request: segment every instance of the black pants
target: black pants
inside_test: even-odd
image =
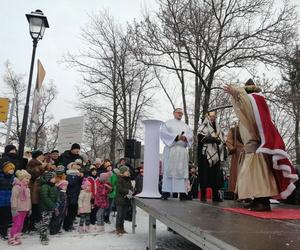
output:
[[[117,210],[116,225],[116,229],[124,229],[124,222],[128,208],[128,205],[116,205]]]
[[[1,236],[7,236],[7,232],[9,224],[11,221],[11,207],[0,207],[0,232]]]
[[[67,231],[68,231],[73,227],[73,223],[76,217],[78,209],[78,204],[69,204],[67,208],[67,214],[65,218],[63,228]]]
[[[98,207],[94,207],[91,211],[90,216],[90,223],[93,225],[95,225],[97,220],[97,217],[96,217],[98,209],[100,209]]]
[[[85,223],[85,226],[89,226],[90,224],[90,213],[81,213],[80,216],[80,221],[79,226],[82,226],[80,227],[84,226]]]

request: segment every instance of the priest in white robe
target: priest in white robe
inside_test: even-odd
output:
[[[170,195],[170,193],[180,193],[180,200],[186,200],[189,186],[189,174],[188,165],[189,159],[188,148],[192,147],[193,139],[193,134],[191,128],[181,120],[183,115],[183,112],[181,108],[178,108],[173,111],[174,118],[165,122],[161,127],[160,132],[160,137],[165,145],[163,153],[163,178],[162,185],[163,199],[167,199]]]

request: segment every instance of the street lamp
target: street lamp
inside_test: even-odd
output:
[[[49,28],[49,26],[47,18],[40,9],[35,11],[30,13],[31,14],[26,14],[26,17],[29,23],[29,28],[30,34],[33,40],[33,46],[31,62],[29,78],[27,92],[26,101],[24,109],[23,119],[22,123],[22,127],[19,144],[19,158],[23,158],[24,149],[26,136],[28,118],[29,110],[29,103],[31,91],[32,75],[33,73],[35,54],[38,41],[42,39],[46,28]]]

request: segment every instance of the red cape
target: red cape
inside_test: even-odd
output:
[[[280,197],[275,197],[285,199],[292,193],[295,188],[294,182],[298,180],[298,177],[296,173],[295,168],[289,159],[289,157],[286,151],[285,145],[283,140],[277,129],[273,123],[268,106],[263,95],[258,93],[254,93],[249,95],[259,133],[261,140],[261,144],[256,152],[271,155],[273,164],[273,171],[276,179],[280,194]]]

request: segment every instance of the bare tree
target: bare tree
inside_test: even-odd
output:
[[[4,93],[6,97],[10,98],[15,100],[15,108],[13,114],[13,122],[11,130],[11,134],[9,138],[9,141],[13,141],[18,142],[20,137],[21,131],[21,117],[23,114],[23,109],[25,98],[26,85],[22,82],[25,76],[24,74],[17,74],[13,69],[13,67],[9,61],[6,61],[5,66],[6,69],[3,78],[5,85]],[[6,124],[2,124],[5,125],[1,128],[4,130],[1,132],[1,136],[6,136],[6,131],[5,131],[7,128]]]
[[[87,45],[87,49],[83,50],[78,55],[70,54],[64,59],[71,67],[75,67],[83,76],[84,83],[79,89],[79,95],[81,99],[79,108],[89,113],[91,117],[99,116],[99,129],[110,130],[110,135],[109,142],[110,152],[109,156],[111,160],[115,160],[116,144],[119,143],[123,144],[127,138],[133,138],[136,134],[137,123],[145,116],[145,109],[150,103],[152,96],[147,93],[151,87],[152,77],[149,67],[137,62],[130,49],[131,36],[128,32],[124,32],[121,26],[117,24],[107,12],[101,12],[97,15],[90,16],[90,25],[82,31],[81,36],[83,40]]]
[[[287,43],[294,39],[297,33],[296,29],[298,22],[295,9],[287,0],[275,3],[271,0],[208,0],[204,1],[192,0],[159,0],[160,9],[153,18],[149,14],[140,22],[136,22],[131,31],[136,34],[135,39],[136,44],[135,53],[138,59],[147,65],[163,68],[169,71],[173,71],[178,78],[182,90],[181,94],[186,121],[194,124],[194,131],[196,135],[200,118],[204,116],[209,109],[210,102],[215,86],[216,77],[224,76],[226,72],[240,68],[252,68],[259,62],[270,65],[281,65],[282,50]],[[190,84],[193,88],[194,116],[188,115],[187,102],[187,79],[191,79],[194,75],[194,81]],[[280,3],[282,8],[277,8]]]
[[[57,90],[55,85],[52,80],[48,85],[46,85],[41,89],[42,93],[40,99],[39,116],[38,123],[34,125],[36,126],[34,133],[33,143],[34,149],[40,148],[44,148],[46,146],[47,136],[45,133],[45,127],[49,125],[49,124],[53,119],[53,115],[49,113],[49,107],[54,100],[57,94]]]

